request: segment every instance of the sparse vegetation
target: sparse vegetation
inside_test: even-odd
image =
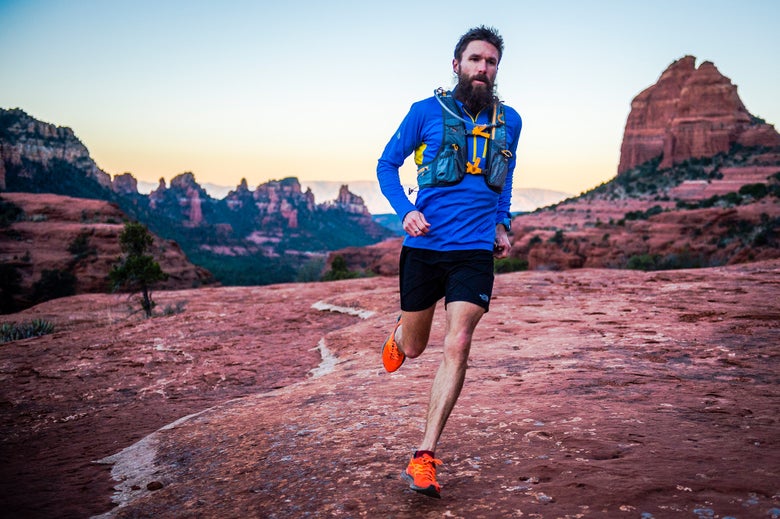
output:
[[[170,316],[179,314],[184,312],[186,305],[186,301],[178,301],[172,305],[170,304],[166,305],[162,312],[164,316]]]
[[[50,334],[54,331],[54,327],[51,322],[41,319],[35,319],[31,321],[20,323],[3,323],[0,327],[0,343],[2,343]]]
[[[660,205],[656,205],[644,211],[631,211],[625,214],[624,219],[627,220],[645,220],[653,216],[664,212],[664,209]]]
[[[683,251],[662,256],[658,254],[644,254],[631,256],[626,263],[626,268],[634,270],[652,271],[659,270],[668,270],[698,268],[710,266],[707,261],[703,256],[694,254],[685,248]]]
[[[19,219],[23,214],[23,210],[11,202],[4,199],[0,198],[0,228],[8,227],[13,223],[19,220]]]
[[[498,274],[528,270],[529,263],[526,258],[509,257],[505,258],[497,259],[494,262],[494,272]]]
[[[565,236],[563,230],[559,229],[557,230],[556,230],[554,235],[548,240],[550,243],[554,243],[560,246],[561,245],[563,244]]]
[[[46,269],[42,271],[41,278],[33,284],[33,290],[32,299],[34,303],[38,303],[62,297],[67,297],[76,293],[76,286],[77,280],[75,275],[68,271],[56,269]]]
[[[20,293],[21,287],[21,281],[22,277],[17,266],[11,263],[0,263],[0,313],[12,313],[18,310],[17,306],[16,297]]]
[[[331,264],[331,269],[324,274],[321,281],[330,281],[365,277],[365,274],[357,271],[350,270],[347,265],[346,261],[342,255],[336,255]]]
[[[136,222],[127,222],[120,236],[120,247],[125,256],[119,259],[120,263],[113,267],[109,274],[113,289],[125,288],[141,292],[140,304],[147,318],[151,317],[155,304],[151,296],[151,288],[154,283],[167,279],[168,275],[163,272],[158,262],[148,253],[153,243],[153,237],[144,225]]]
[[[312,282],[319,281],[322,276],[322,272],[325,267],[325,261],[324,257],[315,257],[303,264],[298,270],[296,276],[296,282]]]
[[[91,255],[97,255],[97,249],[90,245],[91,232],[87,230],[84,230],[68,245],[68,252],[74,256],[74,261],[79,261]]]

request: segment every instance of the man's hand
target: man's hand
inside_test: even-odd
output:
[[[503,224],[496,224],[496,235],[494,245],[494,250],[493,254],[495,258],[500,259],[508,257],[511,248],[511,244],[506,229]]]
[[[403,228],[411,237],[422,236],[428,233],[430,229],[430,225],[427,221],[422,213],[418,211],[411,211],[406,214],[402,222]]]

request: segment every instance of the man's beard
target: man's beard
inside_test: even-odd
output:
[[[461,101],[470,112],[475,114],[479,112],[483,109],[493,104],[495,98],[493,93],[494,85],[486,75],[479,75],[468,77],[464,74],[458,76],[458,83],[455,92],[456,98]],[[475,85],[473,80],[480,80],[485,84]]]

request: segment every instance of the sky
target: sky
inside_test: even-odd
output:
[[[712,63],[736,84],[747,110],[773,124],[780,123],[780,2],[773,0],[653,0],[530,1],[322,0],[253,1],[145,0],[0,0],[0,108],[20,108],[36,119],[73,129],[100,168],[113,176],[130,171],[139,181],[154,182],[191,171],[198,182],[234,187],[245,178],[250,188],[270,180],[294,176],[303,181],[326,180],[345,182],[375,179],[376,161],[413,102],[431,96],[435,87],[453,87],[452,53],[459,36],[472,27],[482,24],[498,28],[506,43],[497,78],[498,95],[524,118],[515,175],[515,188],[541,188],[579,194],[616,176],[623,131],[633,97],[654,83],[669,65],[687,54]],[[404,183],[414,183],[415,171],[410,159],[401,171]]]

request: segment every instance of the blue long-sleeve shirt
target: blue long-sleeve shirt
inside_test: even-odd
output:
[[[418,166],[431,160],[436,156],[442,141],[443,121],[442,108],[435,96],[414,103],[395,134],[388,143],[378,162],[377,175],[381,190],[401,220],[411,211],[419,210],[430,224],[430,231],[424,236],[406,236],[404,246],[442,251],[463,250],[493,250],[496,224],[509,217],[516,150],[523,120],[513,108],[504,105],[507,145],[512,154],[504,187],[500,195],[490,189],[482,175],[466,174],[461,182],[452,186],[421,188],[414,203],[408,198],[400,181],[399,169],[410,154],[415,153],[415,162]],[[469,160],[473,163],[479,157],[484,165],[487,141],[483,136],[467,137]],[[474,122],[465,125],[469,133],[475,124],[488,125],[492,116],[492,107],[484,109],[474,119],[457,100],[464,120]]]

